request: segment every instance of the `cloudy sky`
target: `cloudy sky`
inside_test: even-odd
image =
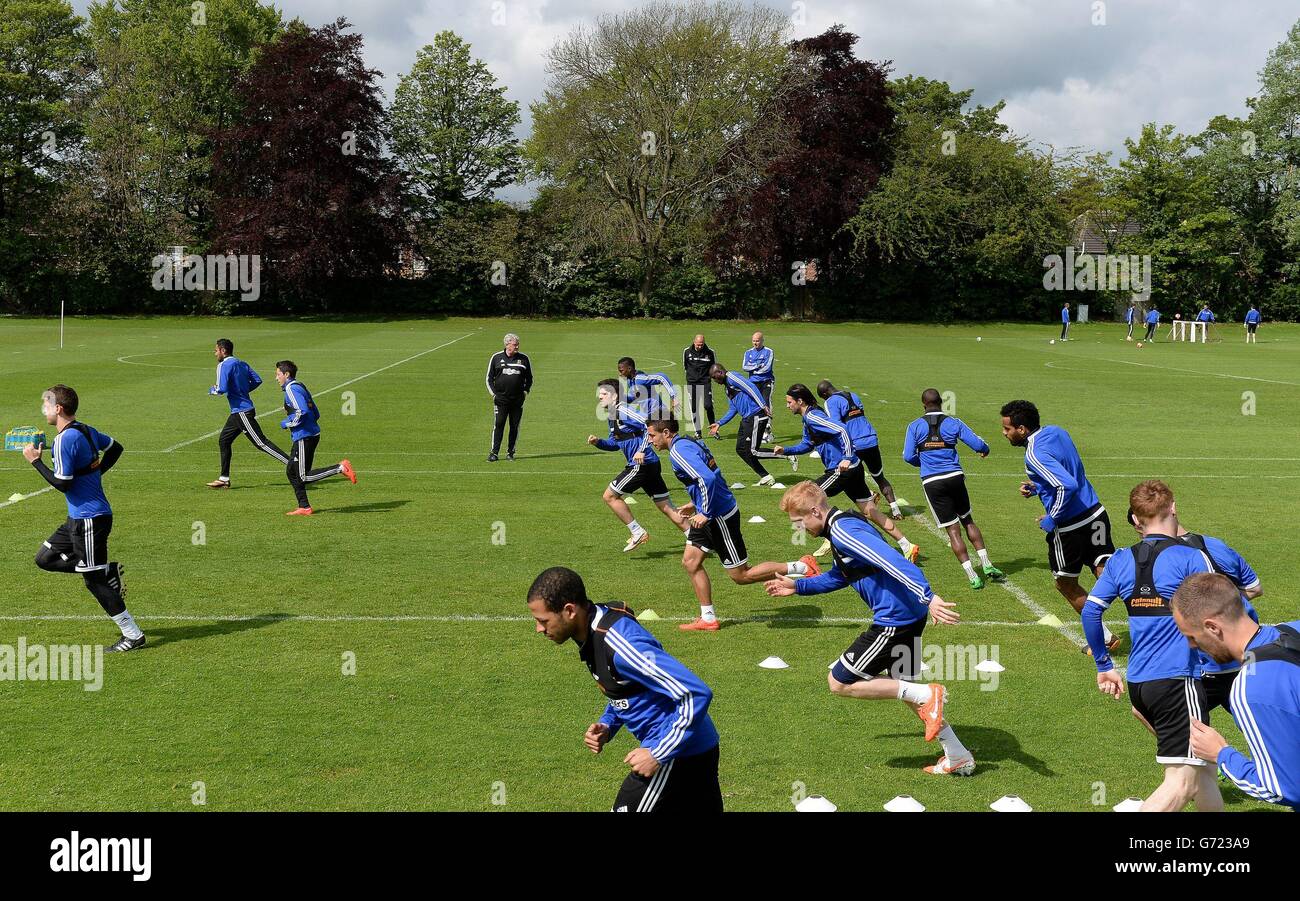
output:
[[[768,4],[792,14],[792,37],[812,36],[839,22],[859,37],[858,58],[893,61],[895,74],[916,74],[947,81],[956,89],[974,89],[976,103],[1008,102],[1003,119],[1014,131],[1044,145],[1109,150],[1122,155],[1124,137],[1135,136],[1144,121],[1171,122],[1182,132],[1198,133],[1215,114],[1244,115],[1246,98],[1257,93],[1258,75],[1268,53],[1300,18],[1300,4],[1293,0],[1252,0],[1240,3],[1207,0],[780,0]],[[364,35],[368,63],[382,71],[389,98],[399,75],[409,70],[416,53],[440,30],[453,29],[471,44],[474,55],[485,60],[523,112],[520,136],[528,133],[528,104],[541,95],[546,81],[544,52],[577,25],[639,5],[630,0],[280,0],[283,15],[318,26],[343,14]],[[83,14],[88,0],[73,0]]]

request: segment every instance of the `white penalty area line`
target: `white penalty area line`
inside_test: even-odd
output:
[[[459,341],[477,334],[477,330],[457,338],[372,371],[339,384],[317,392],[314,396],[322,396],[393,368],[404,364],[451,345]],[[162,453],[170,453],[178,449],[219,435],[222,430],[218,429],[195,438],[176,444],[164,449]],[[256,420],[278,413],[276,408],[257,415]]]

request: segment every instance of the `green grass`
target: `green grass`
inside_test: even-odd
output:
[[[467,320],[331,323],[272,320],[71,320],[62,352],[53,321],[0,322],[0,426],[38,425],[40,391],[59,381],[79,390],[84,420],[121,440],[127,452],[105,482],[115,511],[112,555],[128,564],[129,605],[151,637],[148,650],[107,660],[103,690],[89,693],[76,684],[0,682],[0,810],[191,810],[192,783],[205,783],[208,809],[492,809],[495,783],[503,783],[507,810],[607,809],[633,740],[623,734],[597,759],[580,742],[603,703],[572,646],[558,648],[533,633],[522,598],[534,574],[553,563],[578,568],[596,599],[618,597],[666,618],[649,626],[669,650],[714,687],[726,805],[732,810],[789,810],[796,782],[848,809],[875,810],[895,795],[912,794],[933,810],[980,810],[1004,794],[1019,794],[1040,810],[1103,810],[1158,783],[1153,741],[1128,710],[1096,692],[1092,663],[1055,629],[1030,625],[1036,617],[1008,590],[970,591],[957,563],[918,517],[904,524],[938,593],[959,603],[966,625],[927,630],[931,643],[996,646],[1005,671],[995,692],[968,681],[951,683],[950,719],[980,761],[974,779],[936,779],[919,770],[939,755],[901,704],[839,700],[826,691],[825,670],[861,627],[807,619],[866,617],[853,592],[784,601],[730,583],[714,559],[709,564],[720,614],[742,620],[715,634],[680,634],[675,621],[697,611],[679,562],[681,543],[647,502],[634,509],[654,535],[646,550],[621,554],[626,533],[599,498],[621,461],[584,445],[593,430],[594,386],[624,353],[675,376],[697,323]],[[1023,395],[1072,433],[1124,543],[1132,536],[1122,517],[1129,487],[1146,476],[1169,480],[1187,526],[1228,539],[1256,567],[1267,589],[1259,608],[1269,622],[1300,616],[1289,526],[1298,478],[1293,416],[1300,399],[1300,329],[1267,325],[1257,346],[1242,345],[1240,327],[1223,327],[1224,343],[1196,346],[1125,344],[1121,325],[1078,325],[1069,344],[1048,345],[1056,326],[766,325],[780,386],[828,377],[863,394],[899,495],[923,507],[916,471],[900,462],[902,434],[927,386],[956,393],[957,413],[992,444],[988,460],[964,454],[974,508],[995,560],[1024,592],[1068,623],[1073,614],[1052,588],[1034,502],[1017,497],[1023,457],[999,436],[997,407]],[[275,359],[294,358],[323,411],[322,463],[349,455],[361,475],[358,487],[335,479],[312,489],[318,517],[286,520],[294,499],[280,468],[240,439],[229,493],[203,487],[217,472],[216,438],[164,451],[222,426],[226,402],[205,395],[213,379],[212,343],[228,335],[268,382],[253,398],[264,413],[281,402],[271,376]],[[102,643],[116,634],[78,578],[39,572],[31,557],[66,514],[53,490],[0,509],[0,567],[4,588],[0,643]],[[485,464],[491,413],[482,374],[504,331],[518,330],[538,372],[516,463]],[[742,512],[769,520],[744,529],[753,561],[795,556],[775,490],[740,491]],[[701,327],[724,362],[737,365],[754,325],[712,322]],[[0,457],[0,500],[44,486],[19,455]],[[750,479],[728,440],[712,445],[729,480]],[[342,416],[339,384],[444,345],[354,383],[356,415]],[[799,422],[780,410],[777,439],[794,437]],[[1245,744],[1222,710],[1213,721],[1240,748]],[[788,671],[757,668],[769,654],[786,659]],[[1242,415],[1244,391],[1254,392],[1257,415]],[[1229,792],[1229,809],[1263,808]],[[283,447],[275,413],[261,421]],[[356,654],[356,675],[341,673],[346,652]],[[1095,783],[1105,783],[1106,805],[1094,806]],[[1109,618],[1126,635],[1122,605]],[[207,544],[191,542],[200,521]]]

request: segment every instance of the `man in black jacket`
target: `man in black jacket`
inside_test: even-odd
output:
[[[504,350],[493,355],[490,359],[486,377],[486,384],[494,403],[494,421],[491,450],[487,460],[492,463],[497,461],[505,425],[509,421],[508,459],[514,461],[519,425],[525,399],[532,386],[533,374],[529,358],[519,351],[519,337],[512,332],[504,336]]]
[[[702,438],[702,424],[700,412],[702,406],[710,426],[716,421],[713,404],[712,384],[709,373],[716,360],[714,351],[706,345],[703,334],[697,334],[692,344],[685,348],[683,356],[683,366],[688,388],[691,418],[694,429],[694,436],[697,440]]]

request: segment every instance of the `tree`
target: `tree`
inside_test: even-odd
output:
[[[533,131],[524,148],[533,174],[562,190],[573,213],[576,236],[634,264],[638,273],[638,307],[645,311],[660,266],[682,230],[732,187],[751,177],[766,144],[782,139],[775,114],[781,91],[799,86],[788,75],[790,53],[783,38],[789,23],[781,12],[762,6],[746,7],[730,0],[708,4],[698,1],[681,6],[658,1],[623,15],[601,17],[593,28],[580,27],[549,51],[550,82],[543,100],[532,105]]]
[[[836,25],[821,35],[791,43],[793,53],[803,57],[787,77],[800,79],[802,86],[784,93],[775,112],[790,137],[789,146],[769,160],[756,183],[742,183],[719,206],[715,219],[721,230],[711,247],[710,260],[720,270],[739,268],[785,278],[797,262],[818,261],[818,281],[835,276],[837,260],[849,250],[853,238],[842,230],[888,166],[894,111],[888,101],[887,68],[855,59],[852,48],[859,38]],[[805,66],[816,74],[810,79],[802,77]]]
[[[512,132],[520,121],[518,104],[505,98],[504,91],[483,61],[471,59],[469,45],[451,31],[444,31],[419,51],[411,71],[399,80],[392,109],[393,152],[402,165],[417,209],[425,215],[436,215],[447,206],[491,200],[494,191],[516,181],[521,171],[520,147]]]
[[[343,18],[315,30],[295,21],[277,41],[266,47],[235,89],[241,105],[235,123],[217,134],[213,173],[217,189],[217,233],[212,243],[219,251],[260,256],[267,276],[289,294],[321,298],[334,280],[375,277],[396,260],[403,235],[400,205],[401,179],[392,160],[383,154],[388,129],[377,81],[380,73],[364,66],[361,35],[344,33],[351,27]]]

